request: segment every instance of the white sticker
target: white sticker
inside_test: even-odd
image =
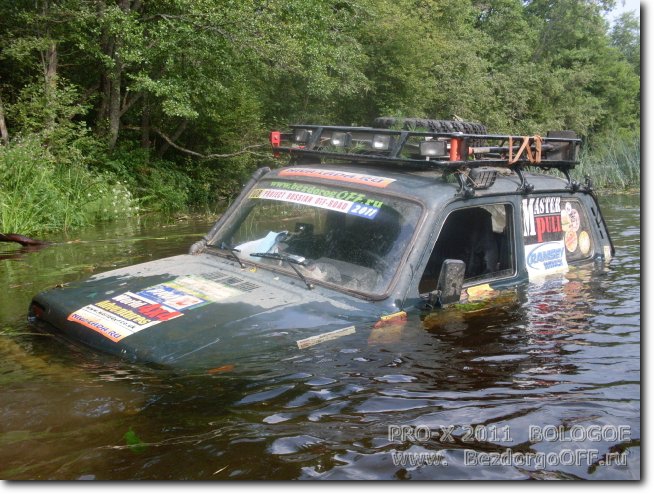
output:
[[[212,302],[220,302],[228,298],[238,296],[244,294],[240,290],[197,276],[190,275],[188,276],[180,277],[166,284],[172,287],[180,289],[188,293]]]
[[[379,208],[374,206],[370,206],[360,203],[313,194],[277,189],[254,189],[249,196],[252,199],[264,199],[287,202],[306,205],[345,213],[372,219],[378,214]]]
[[[173,308],[130,292],[126,292],[108,300],[104,300],[82,307],[68,316],[67,320],[80,324],[99,333],[115,342],[149,327],[182,316],[183,313]]]

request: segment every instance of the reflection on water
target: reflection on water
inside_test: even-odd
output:
[[[606,202],[604,210],[618,253],[610,267],[586,268],[505,294],[485,307],[431,314],[375,330],[366,342],[350,346],[342,339],[283,356],[257,355],[202,375],[187,375],[126,363],[31,332],[24,320],[29,298],[42,288],[115,267],[181,253],[209,227],[207,222],[186,222],[175,225],[132,223],[86,232],[77,243],[60,243],[44,250],[14,256],[9,246],[0,246],[0,281],[7,289],[0,301],[0,476],[6,479],[311,479],[499,479],[552,478],[629,479],[640,478],[640,227],[638,197],[618,197]]]

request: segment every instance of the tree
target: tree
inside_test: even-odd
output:
[[[633,12],[625,12],[616,20],[611,30],[610,37],[611,44],[624,56],[625,60],[631,64],[638,75],[641,71],[640,58],[640,21]]]

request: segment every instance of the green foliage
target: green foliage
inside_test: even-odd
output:
[[[140,210],[139,201],[135,199],[125,183],[118,180],[109,174],[100,175],[100,179],[96,180],[93,192],[87,192],[87,201],[83,209],[84,212],[90,221],[109,221],[121,218],[129,217],[138,215]]]
[[[124,438],[126,444],[132,452],[139,454],[144,452],[147,448],[147,446],[139,437],[133,430],[130,426],[128,431],[123,435],[123,440]]]
[[[192,184],[190,177],[180,170],[173,166],[167,166],[162,162],[158,166],[142,167],[138,188],[141,194],[140,200],[144,209],[154,211],[161,211],[168,214],[183,210],[188,207],[189,192]]]
[[[632,15],[622,15],[611,28],[602,15],[616,4],[611,0],[325,0],[150,0],[144,3],[125,0],[0,0],[0,90],[11,145],[0,149],[5,173],[16,187],[27,187],[23,172],[37,178],[34,196],[44,198],[43,212],[25,214],[25,228],[55,229],[137,213],[138,209],[174,212],[190,207],[211,210],[230,201],[253,170],[271,161],[252,145],[265,143],[267,130],[298,122],[369,125],[374,116],[387,115],[449,119],[455,117],[485,123],[490,131],[522,134],[569,128],[587,138],[594,164],[616,155],[604,149],[607,135],[630,136],[640,133],[640,24]],[[18,214],[21,197],[2,183],[3,218]],[[56,210],[44,204],[60,196],[76,206],[60,220],[48,215]],[[625,183],[639,178],[630,167]],[[47,186],[39,180],[61,182]]]
[[[87,224],[87,219],[82,208],[88,202],[86,191],[94,188],[93,177],[78,163],[71,163],[65,167],[57,165],[55,157],[37,140],[32,138],[14,143],[10,146],[0,146],[0,231],[30,234],[69,229]]]
[[[189,205],[189,192],[192,186],[192,179],[171,161],[151,159],[148,150],[123,145],[94,165],[93,169],[101,173],[105,178],[105,182],[113,184],[109,189],[100,191],[101,196],[108,194],[97,207],[97,213],[113,213],[116,217],[136,214],[140,211],[159,211],[169,214],[186,209]]]
[[[640,55],[640,21],[635,16],[633,12],[626,12],[621,15],[612,27],[610,34],[610,43],[623,55],[625,60],[631,65],[636,74],[640,74],[641,70]]]

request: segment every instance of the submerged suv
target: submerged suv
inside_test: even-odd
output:
[[[406,317],[407,312],[427,311],[566,270],[576,263],[607,262],[613,256],[613,246],[590,185],[573,182],[569,174],[576,163],[580,141],[570,132],[549,132],[548,137],[492,135],[429,122],[433,124],[425,131],[360,127],[294,126],[289,133],[271,132],[273,152],[290,154],[290,165],[278,169],[260,168],[209,233],[186,254],[94,275],[86,281],[46,291],[35,296],[29,310],[30,321],[38,327],[100,350],[135,360],[172,366],[214,368],[244,355],[283,348],[297,352],[340,338],[367,338],[374,326]],[[562,172],[563,179],[542,169]]]

